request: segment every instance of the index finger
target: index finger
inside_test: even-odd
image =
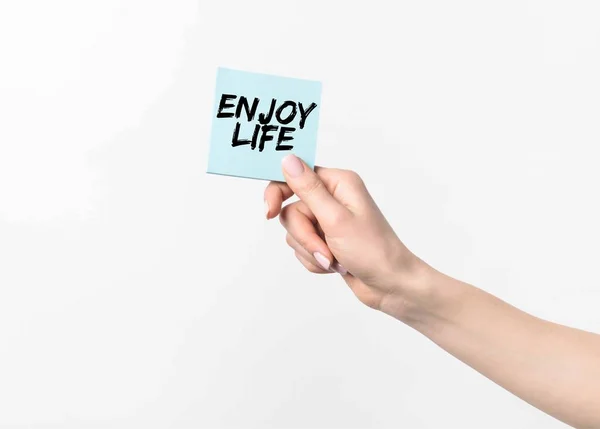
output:
[[[284,182],[271,181],[267,186],[264,193],[265,209],[265,214],[268,219],[275,218],[281,211],[283,202],[289,198],[294,194],[290,187]]]

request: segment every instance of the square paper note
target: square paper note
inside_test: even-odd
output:
[[[281,159],[292,152],[304,160],[310,167],[314,168],[321,88],[320,82],[239,71],[219,67],[217,77],[208,168],[209,173],[269,180],[284,181],[281,169]]]

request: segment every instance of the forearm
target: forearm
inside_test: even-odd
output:
[[[428,292],[412,302],[408,301],[396,316],[429,338],[451,354],[503,387],[535,406],[559,419],[577,427],[600,428],[600,336],[548,322],[534,317],[477,288],[430,270],[427,276]]]

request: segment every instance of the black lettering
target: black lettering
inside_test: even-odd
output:
[[[233,112],[223,112],[224,109],[230,108],[235,106],[236,105],[227,103],[228,100],[232,100],[236,98],[237,98],[237,96],[232,94],[222,94],[218,109],[217,116],[217,118],[227,118],[232,117],[234,116]]]
[[[316,108],[317,104],[313,102],[311,104],[306,111],[303,108],[303,107],[302,103],[299,103],[299,106],[301,117],[299,125],[299,128],[302,129],[304,128],[305,122],[309,114]]]
[[[293,145],[282,145],[281,143],[285,141],[289,141],[293,140],[294,136],[286,136],[286,133],[295,131],[296,129],[292,127],[283,127],[283,125],[280,129],[277,144],[275,150],[278,151],[291,150],[293,147]]]
[[[239,139],[240,122],[237,122],[233,133],[232,142],[232,147],[235,147],[243,145],[251,144],[251,148],[254,149],[256,146],[256,142],[259,130],[260,130],[260,125],[256,124],[253,135],[252,140],[244,139]]]
[[[252,139],[251,148],[253,151],[256,147],[257,139],[261,126],[260,128],[260,124],[256,124],[254,130]]]
[[[259,98],[255,98],[250,109],[247,98],[243,96],[240,96],[236,110],[235,115],[236,118],[240,118],[242,108],[244,108],[249,122],[251,122],[254,118],[259,102]]]
[[[270,109],[268,112],[268,117],[267,115],[266,117],[264,113],[259,114],[259,115],[258,119],[260,123],[264,125],[269,123],[271,120],[273,115],[274,109],[274,107],[276,103],[276,99],[272,99],[271,106],[270,104]]]
[[[284,124],[288,124],[295,118],[297,111],[296,107],[296,103],[290,100],[286,101],[277,109],[276,113],[276,117],[279,123]],[[284,109],[289,106],[293,107],[292,108],[290,112],[287,117],[288,118],[283,119],[281,115]]]
[[[269,125],[263,125],[262,128],[262,134],[260,139],[259,148],[259,152],[262,152],[264,148],[264,143],[268,141],[272,141],[274,136],[267,134],[271,131],[275,131],[278,127],[277,126]]]

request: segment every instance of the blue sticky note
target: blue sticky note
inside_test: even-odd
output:
[[[207,173],[259,179],[282,181],[281,160],[287,155],[292,153],[304,160],[310,167],[314,168],[321,90],[321,82],[218,68]]]

